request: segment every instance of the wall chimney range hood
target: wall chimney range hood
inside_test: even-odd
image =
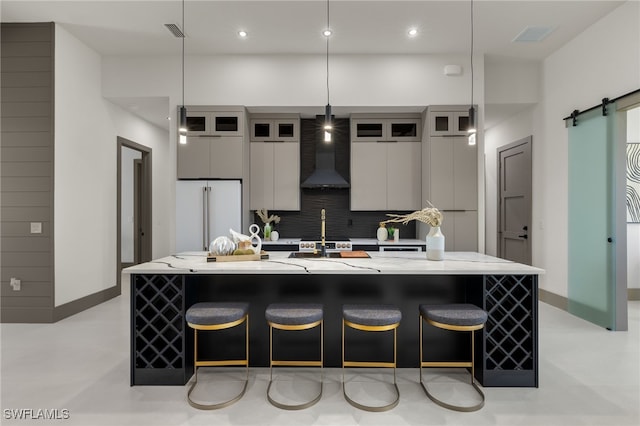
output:
[[[320,189],[324,188],[343,189],[350,188],[350,184],[336,171],[335,164],[335,139],[329,143],[325,143],[323,136],[324,132],[323,128],[324,120],[324,116],[317,116],[316,121],[316,126],[315,149],[315,169],[311,175],[301,184],[301,188],[306,189]]]

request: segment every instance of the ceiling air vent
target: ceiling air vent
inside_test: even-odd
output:
[[[537,26],[534,27],[530,26],[527,27],[511,41],[514,42],[539,42],[546,38],[550,33],[554,31],[555,27]]]
[[[177,38],[184,38],[185,36],[183,32],[177,24],[164,24],[167,29]]]

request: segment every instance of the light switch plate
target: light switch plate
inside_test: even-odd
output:
[[[38,222],[31,222],[30,225],[30,232],[33,234],[38,234],[42,233],[42,223]]]
[[[17,278],[12,277],[10,280],[10,284],[14,291],[20,291],[21,289],[21,280]]]

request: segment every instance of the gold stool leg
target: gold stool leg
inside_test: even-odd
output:
[[[431,393],[429,391],[423,380],[422,369],[423,366],[432,366],[431,363],[423,361],[423,319],[420,315],[420,362],[419,381],[428,398],[438,405],[451,410],[462,412],[471,412],[479,410],[484,406],[485,400],[485,395],[475,382],[475,363],[474,359],[475,349],[475,344],[474,331],[470,330],[471,336],[471,361],[470,365],[471,369],[471,385],[481,397],[481,401],[475,405],[469,406],[461,406],[448,403],[437,398]],[[443,367],[451,366],[452,367],[456,367],[455,363],[440,362],[438,366]]]
[[[393,328],[394,336],[394,352],[392,365],[393,369],[394,379],[393,383],[395,391],[395,395],[394,399],[391,403],[381,406],[371,406],[360,403],[351,398],[346,391],[345,376],[345,364],[349,364],[351,366],[357,366],[361,363],[361,366],[380,367],[388,367],[388,363],[362,362],[363,363],[353,362],[345,362],[345,321],[343,317],[342,324],[342,389],[345,400],[351,405],[362,410],[372,412],[382,412],[390,410],[397,406],[399,402],[400,395],[396,380],[396,364],[397,327]]]
[[[321,370],[320,386],[318,394],[312,400],[299,404],[286,404],[276,401],[271,395],[271,389],[273,382],[273,367],[274,363],[273,356],[273,328],[272,324],[269,324],[270,334],[270,340],[269,344],[270,350],[270,378],[267,393],[267,398],[270,403],[278,408],[286,410],[301,410],[313,406],[321,399],[323,392],[323,373],[324,347],[323,342],[324,338],[323,327],[323,320],[319,322],[320,328],[320,347],[321,353],[319,362],[313,361],[278,361],[277,364],[285,366],[308,365],[319,365]]]
[[[245,360],[234,362],[230,365],[238,365],[238,363],[244,364],[246,367],[246,375],[243,387],[240,393],[231,399],[222,403],[206,404],[201,404],[196,402],[191,399],[191,394],[195,389],[198,382],[197,379],[197,375],[199,364],[197,354],[197,329],[194,329],[194,374],[195,378],[193,383],[190,387],[187,394],[188,402],[192,407],[203,410],[211,410],[224,408],[236,402],[243,397],[247,389],[249,374],[249,318],[247,314],[245,319],[246,327],[245,350]],[[220,362],[216,365],[225,365],[224,362]]]

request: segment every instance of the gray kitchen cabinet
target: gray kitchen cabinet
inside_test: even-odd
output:
[[[292,142],[263,142],[255,141],[250,143],[250,209],[255,210],[264,208],[274,210],[300,210],[300,145],[298,141]]]
[[[445,251],[472,251],[474,252],[478,250],[478,216],[477,211],[449,211],[445,210],[442,212],[444,219],[440,229],[445,236]]]
[[[244,136],[244,112],[235,108],[227,110],[207,111],[199,111],[187,106],[187,136]]]
[[[383,210],[387,208],[387,144],[374,142],[352,142],[351,147],[351,179],[350,206],[351,210]]]
[[[205,179],[218,178],[222,179],[237,178],[243,179],[244,137],[244,107],[225,107],[221,108],[200,106],[187,106],[187,144],[178,144],[177,155],[177,179],[189,179],[200,178]]]
[[[364,142],[353,140],[351,146],[351,210],[385,210],[389,211],[402,210],[415,210],[420,208],[421,190],[421,144],[416,142]]]
[[[430,136],[462,136],[467,134],[469,119],[468,111],[434,111],[429,113],[429,132]]]
[[[429,121],[428,158],[428,192],[425,191],[425,196],[432,204],[443,212],[444,220],[441,228],[445,238],[445,251],[478,251],[478,150],[476,145],[469,145],[467,129],[468,123],[468,109],[462,106],[431,108],[428,113]]]
[[[400,117],[398,118],[352,118],[351,123],[351,133],[352,141],[365,142],[417,142],[421,141],[421,118],[408,118]]]
[[[243,137],[219,137],[187,136],[187,144],[178,144],[177,161],[177,179],[206,178],[243,178]]]
[[[250,122],[251,136],[251,142],[267,141],[280,142],[292,142],[299,141],[299,126],[300,122],[299,118],[285,118],[279,119],[257,118],[252,118]]]
[[[443,210],[477,210],[478,201],[477,174],[477,145],[469,146],[467,137],[430,137],[430,161],[429,165],[430,177],[430,200],[433,205]]]

